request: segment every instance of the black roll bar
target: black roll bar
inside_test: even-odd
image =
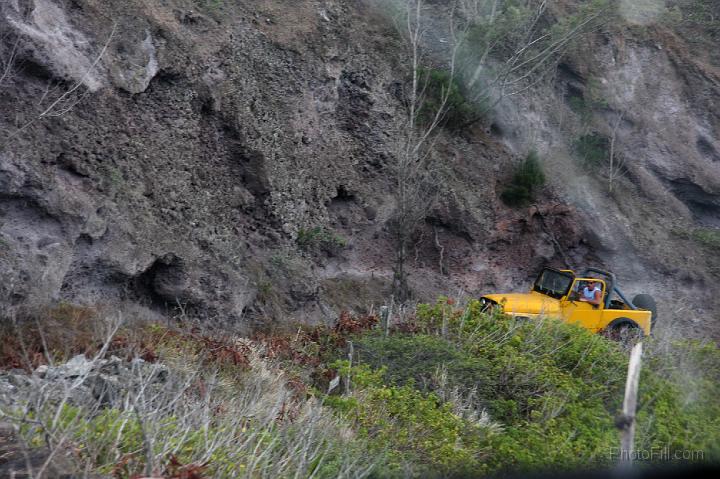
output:
[[[612,284],[612,291],[616,293],[631,309],[636,310],[638,309],[632,302],[628,300],[619,288],[614,273],[599,268],[593,267],[588,267],[583,274],[584,277],[588,277],[590,273],[595,273],[606,276],[611,280]],[[608,294],[606,305],[606,309],[609,305],[610,299],[611,294]]]

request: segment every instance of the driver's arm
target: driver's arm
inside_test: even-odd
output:
[[[591,303],[598,306],[601,304],[602,296],[602,292],[600,291],[595,291],[594,298],[591,302],[590,300]]]

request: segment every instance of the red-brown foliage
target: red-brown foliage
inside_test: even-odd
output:
[[[225,338],[212,337],[201,333],[198,328],[194,328],[189,332],[176,330],[164,329],[160,332],[155,334],[151,341],[156,344],[167,339],[173,339],[194,349],[196,353],[200,355],[210,362],[220,365],[228,365],[237,366],[243,368],[249,368],[251,349],[246,345],[237,343]],[[150,357],[156,360],[157,356],[153,349],[148,348],[145,353]]]
[[[97,351],[96,342],[97,333],[95,329],[97,318],[97,311],[90,308],[64,304],[27,314],[13,322],[4,321],[0,330],[0,368],[7,369],[17,368],[31,370],[47,362],[47,356],[65,358],[78,354],[91,354]]]
[[[374,315],[370,315],[358,317],[351,316],[349,312],[343,311],[340,315],[339,319],[333,329],[336,333],[343,337],[352,334],[356,334],[366,330],[372,329],[378,322],[378,318]]]
[[[184,465],[179,461],[175,455],[170,455],[168,463],[164,472],[163,477],[167,479],[202,479],[206,477],[205,472],[208,464],[200,464],[192,463]]]

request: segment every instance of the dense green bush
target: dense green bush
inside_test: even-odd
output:
[[[573,144],[573,148],[576,155],[583,165],[590,167],[596,167],[603,166],[609,159],[610,142],[609,138],[597,133],[590,133],[581,136],[576,139]]]
[[[466,98],[457,79],[448,70],[433,68],[420,68],[418,71],[420,96],[421,102],[418,119],[421,124],[431,124],[440,111],[440,125],[453,129],[461,127],[478,115],[478,111]]]
[[[330,255],[334,255],[347,246],[347,240],[341,236],[330,230],[319,226],[308,229],[299,229],[296,241],[301,248],[307,251],[323,251]]]
[[[412,384],[400,385],[388,385],[383,383],[385,369],[372,370],[366,364],[351,368],[346,360],[334,364],[343,376],[350,375],[353,386],[359,389],[357,393],[340,396],[329,396],[324,403],[339,411],[353,421],[362,438],[368,440],[373,453],[380,455],[385,454],[388,470],[383,471],[383,477],[393,476],[404,477],[410,469],[414,476],[428,477],[482,473],[486,468],[483,459],[490,432],[479,425],[465,420],[453,412],[450,404],[439,399],[437,395],[417,390]]]
[[[500,195],[502,201],[509,206],[517,207],[526,205],[533,201],[536,189],[542,186],[546,180],[540,159],[535,151],[531,151],[523,161],[517,167],[513,175],[511,182]]]
[[[353,340],[359,363],[355,377],[368,379],[355,380],[352,395],[331,398],[329,404],[356,420],[378,450],[388,451],[396,463],[423,464],[419,475],[443,474],[470,469],[489,472],[554,468],[609,466],[616,461],[619,435],[614,422],[621,408],[628,357],[623,347],[583,328],[555,320],[517,321],[506,316],[484,314],[475,300],[462,310],[454,307],[444,297],[436,305],[419,305],[411,333],[364,333]],[[720,353],[716,345],[682,342],[669,344],[646,340],[646,356],[641,382],[636,446],[643,450],[666,451],[671,458],[686,451],[702,451],[704,460],[720,460],[720,402],[713,398],[720,394]],[[450,466],[422,448],[432,444],[406,438],[429,437],[435,425],[441,429],[432,432],[436,441],[458,440],[462,447]],[[489,420],[477,422],[458,415],[454,402],[464,399],[464,407],[476,410],[475,418],[489,413]],[[407,401],[408,409],[400,409],[393,401]],[[434,408],[421,407],[420,401],[430,401]],[[472,430],[472,443],[461,440]],[[454,429],[447,426],[446,421],[456,425]],[[442,397],[449,403],[436,402]],[[489,425],[499,421],[499,428]]]
[[[540,327],[530,322],[519,323],[504,317],[483,315],[473,304],[468,313],[449,317],[447,338],[431,335],[366,336],[356,343],[360,358],[373,366],[386,368],[388,379],[405,387],[412,385],[430,394],[438,386],[435,374],[441,367],[447,376],[447,387],[458,388],[468,394],[473,390],[476,394],[475,408],[486,411],[503,425],[502,432],[484,436],[485,440],[476,444],[486,466],[492,470],[606,463],[617,435],[613,425],[613,415],[620,404],[626,362],[623,354],[612,344],[580,328],[550,321]],[[436,307],[418,311],[421,319],[436,318],[439,326],[441,320]]]

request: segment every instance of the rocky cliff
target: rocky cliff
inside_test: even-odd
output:
[[[398,121],[404,107],[397,92],[409,72],[405,45],[377,2],[261,0],[236,2],[185,0],[108,2],[101,0],[9,0],[0,4],[1,75],[0,86],[0,246],[1,300],[6,311],[61,300],[102,305],[140,304],[147,314],[186,314],[241,322],[333,319],[341,308],[361,309],[388,299],[392,255],[386,223],[392,207],[392,183],[385,166],[395,152]],[[694,333],[706,334],[693,319],[709,324],[720,310],[716,283],[720,264],[714,249],[698,241],[695,233],[720,226],[720,134],[718,65],[695,50],[678,29],[650,24],[635,26],[629,18],[625,26],[598,31],[578,42],[558,66],[555,83],[499,103],[492,120],[463,132],[442,132],[435,151],[447,167],[442,194],[419,234],[410,278],[417,295],[476,294],[493,289],[522,289],[540,266],[600,264],[617,270],[630,292],[655,292],[666,319]],[[533,147],[541,151],[550,180],[537,206],[511,210],[498,199],[513,165]],[[592,133],[608,137],[625,164],[611,194],[603,173],[581,165],[573,157],[577,138]],[[589,116],[577,109],[577,97],[587,104],[600,97]]]

